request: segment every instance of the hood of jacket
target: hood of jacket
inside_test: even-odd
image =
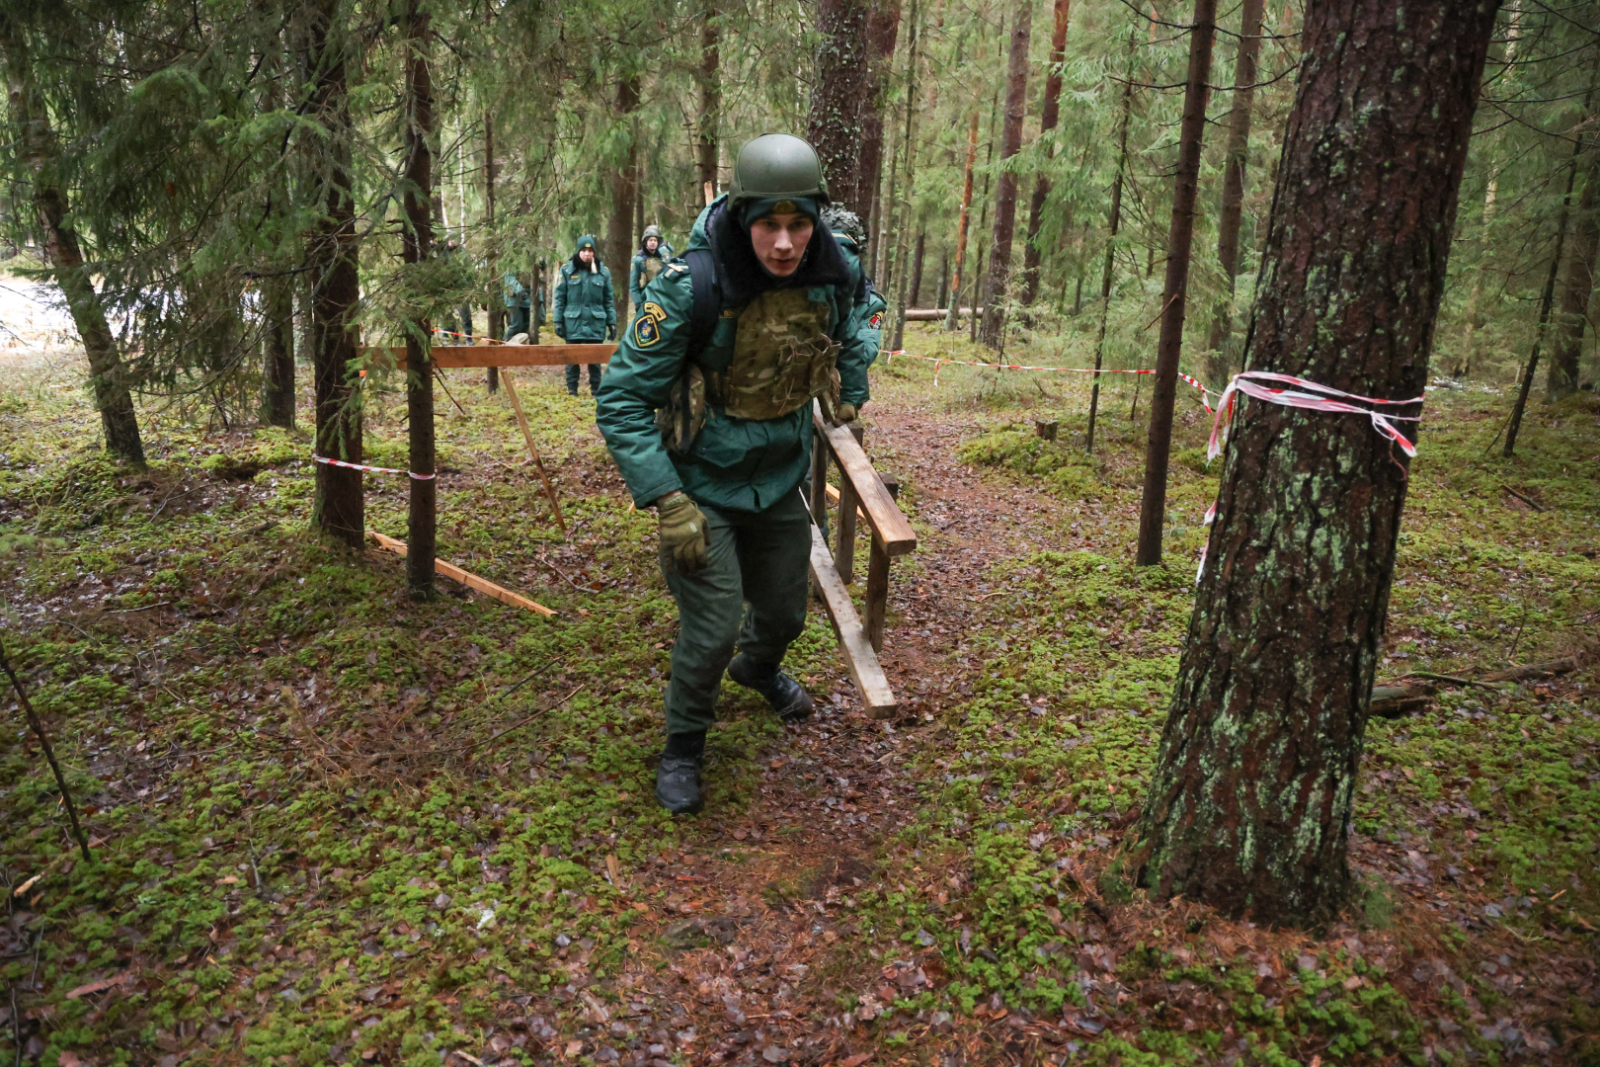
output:
[[[832,235],[824,226],[815,227],[800,266],[793,275],[783,278],[773,277],[761,264],[754,251],[748,232],[727,208],[727,197],[725,193],[705,208],[695,222],[688,244],[689,249],[704,248],[712,251],[719,263],[718,282],[724,306],[733,307],[747,303],[763,292],[776,289],[829,285],[851,293],[861,282]]]

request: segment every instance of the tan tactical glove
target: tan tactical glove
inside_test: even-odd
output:
[[[657,504],[663,562],[669,560],[673,570],[684,575],[697,575],[706,566],[710,541],[708,525],[704,515],[691,499],[679,490],[662,498]]]
[[[856,405],[848,403],[842,403],[837,406],[835,413],[837,424],[842,425],[847,424],[856,420],[858,414]]]

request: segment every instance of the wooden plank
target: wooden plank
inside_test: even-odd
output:
[[[556,495],[550,482],[535,444],[511,376],[509,371],[501,376],[511,402],[527,447],[539,473],[547,499],[551,504],[564,539],[568,536],[564,518]]]
[[[839,491],[839,509],[835,532],[836,542],[834,553],[835,566],[842,581],[847,584],[853,583],[853,570],[857,515],[859,514],[854,491],[849,479],[845,479]]]
[[[557,616],[556,611],[495,584],[452,564],[435,559],[435,572],[458,581],[476,590],[508,604],[526,609],[548,617]],[[369,531],[374,540],[382,547],[405,558],[408,552],[406,543],[373,531]]]
[[[825,486],[827,498],[837,505],[840,500],[840,491],[830,483]],[[860,511],[858,504],[857,514],[859,521],[866,523],[865,515]]]
[[[880,479],[862,448],[846,427],[827,427],[818,409],[814,407],[813,416],[816,429],[826,440],[830,452],[839,465],[843,478],[848,480],[857,495],[868,524],[881,540],[890,556],[905,555],[915,550],[917,539],[915,533]]]
[[[867,616],[865,626],[867,637],[874,651],[882,653],[889,584],[890,558],[877,537],[873,537],[871,541],[865,603]]]
[[[875,718],[890,718],[898,711],[898,704],[844,584],[840,579],[820,529],[813,525],[810,569],[813,581],[821,592],[823,601],[838,637],[847,668],[868,711]]]
[[[433,364],[442,368],[471,368],[537,366],[561,366],[586,363],[607,364],[618,345],[609,343],[587,345],[436,345],[430,350]],[[367,346],[360,350],[362,355],[401,370],[406,370],[405,347],[381,347]]]

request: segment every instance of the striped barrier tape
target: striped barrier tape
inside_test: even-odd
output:
[[[386,473],[407,474],[410,478],[420,481],[434,480],[437,474],[420,474],[403,469],[388,468],[352,463],[314,454],[312,458],[316,463],[366,472],[375,473]]]
[[[1417,455],[1416,444],[1392,424],[1399,421],[1419,422],[1422,415],[1406,416],[1377,410],[1373,407],[1399,407],[1424,403],[1424,396],[1400,400],[1381,399],[1354,394],[1289,375],[1270,372],[1248,371],[1235,376],[1220,396],[1208,445],[1208,461],[1222,452],[1236,404],[1235,394],[1241,394],[1270,403],[1307,410],[1364,415],[1370,419],[1373,429],[1399,447],[1409,458]],[[1216,520],[1218,501],[1213,501],[1201,523],[1209,527]],[[1196,577],[1197,585],[1203,575],[1208,546],[1202,546]]]

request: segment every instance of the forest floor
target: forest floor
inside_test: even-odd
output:
[[[76,363],[9,351],[0,391],[0,612],[6,649],[51,731],[96,850],[87,864],[71,849],[59,794],[8,692],[0,764],[0,875],[8,910],[0,934],[0,1062],[56,1064],[498,1064],[745,1065],[1600,1063],[1600,624],[1600,410],[1590,395],[1532,411],[1513,461],[1488,448],[1509,403],[1506,391],[1444,383],[1431,394],[1411,485],[1381,676],[1466,674],[1575,656],[1578,668],[1517,683],[1443,684],[1424,708],[1368,724],[1351,852],[1362,888],[1343,921],[1318,935],[1226,920],[1189,901],[1158,904],[1104,872],[1139,805],[1185,637],[1204,514],[1218,481],[1202,456],[1208,421],[1192,395],[1181,396],[1164,567],[1132,568],[1144,434],[1129,412],[1138,378],[1105,390],[1096,456],[1082,452],[1088,383],[898,360],[876,367],[865,443],[879,468],[898,475],[920,547],[895,563],[884,661],[903,703],[891,721],[861,711],[820,610],[790,657],[820,709],[805,727],[782,727],[753,694],[728,685],[711,737],[706,812],[674,821],[651,796],[675,612],[656,567],[654,517],[633,510],[592,424],[592,404],[564,396],[554,371],[517,378],[571,529],[556,532],[506,399],[456,371],[439,397],[439,556],[559,610],[549,621],[442,580],[437,601],[410,603],[397,556],[332,548],[306,531],[314,472],[305,431],[196,428],[208,413],[145,407],[146,472],[106,461]],[[367,462],[404,466],[404,402],[393,381],[368,382]],[[404,479],[368,476],[368,528],[404,537]],[[917,330],[909,351],[974,359],[968,346]],[[1057,442],[1034,436],[1037,416],[1061,420]]]

